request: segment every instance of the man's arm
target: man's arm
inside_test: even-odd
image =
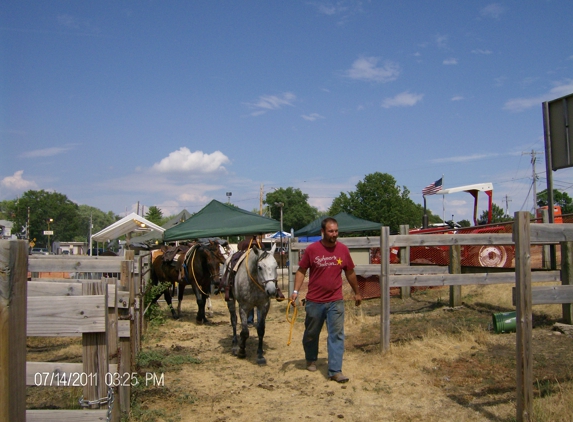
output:
[[[292,293],[290,298],[292,302],[294,302],[298,296],[298,293],[302,286],[303,285],[307,270],[306,268],[299,267],[295,275],[294,289]]]
[[[352,288],[355,295],[355,305],[358,306],[361,304],[362,298],[361,293],[360,295],[359,288],[357,278],[354,269],[348,269],[350,270],[345,270],[345,274],[347,279],[349,283]]]

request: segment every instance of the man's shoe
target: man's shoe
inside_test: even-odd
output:
[[[306,364],[306,369],[309,371],[313,372],[317,371],[316,362],[312,361],[307,361]]]
[[[340,372],[339,372],[330,377],[330,380],[336,381],[338,383],[345,383],[349,381],[349,378],[344,375]]]

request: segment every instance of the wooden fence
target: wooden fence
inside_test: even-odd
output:
[[[381,237],[338,238],[351,249],[380,248],[381,264],[356,265],[355,271],[357,275],[367,277],[378,274],[380,283],[380,332],[381,352],[387,352],[390,347],[390,287],[408,288],[415,287],[450,286],[450,306],[461,305],[461,287],[465,285],[515,284],[517,308],[517,343],[516,347],[517,367],[517,421],[531,420],[533,386],[531,376],[532,353],[531,348],[532,311],[531,306],[535,304],[563,303],[563,318],[567,324],[572,324],[573,280],[573,224],[530,224],[529,213],[521,212],[515,214],[513,234],[410,234],[390,235],[389,227],[381,227]],[[461,273],[461,249],[463,245],[473,246],[490,245],[502,245],[515,247],[516,262],[515,271],[497,272],[487,272],[489,268],[482,268],[483,273]],[[409,266],[405,264],[390,264],[391,248],[423,247],[448,246],[450,250],[450,267],[428,266]],[[557,245],[561,245],[561,271],[531,271],[530,259],[531,245]],[[299,268],[291,263],[298,262],[298,253],[310,244],[291,241],[289,253],[290,268],[289,275],[289,292],[293,291],[295,271]],[[554,282],[560,285],[531,287],[534,282]]]
[[[0,388],[0,421],[26,420],[30,421],[75,420],[80,421],[119,420],[120,412],[129,412],[131,384],[121,374],[133,374],[135,356],[139,350],[143,317],[140,311],[140,281],[134,275],[133,253],[124,257],[74,257],[28,256],[27,241],[0,241]],[[82,363],[26,362],[26,336],[82,336]],[[59,386],[82,386],[85,410],[26,410],[26,385]],[[34,278],[27,282],[28,272],[34,276],[50,273],[66,274],[73,273],[79,278]],[[105,278],[100,281],[82,279],[86,273],[119,274],[119,281],[115,278]]]

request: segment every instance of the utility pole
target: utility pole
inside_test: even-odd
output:
[[[510,199],[509,199],[508,195],[505,195],[506,211],[506,215],[509,215],[508,210],[509,206],[508,203],[513,201]]]
[[[533,202],[534,203],[533,208],[533,213],[535,217],[537,210],[537,192],[536,188],[537,176],[535,168],[536,160],[536,155],[540,154],[544,154],[533,150],[529,153],[522,153],[522,155],[526,154],[531,155],[532,172]]]
[[[263,215],[263,202],[264,188],[264,184],[261,184],[260,191],[260,210],[259,215]]]

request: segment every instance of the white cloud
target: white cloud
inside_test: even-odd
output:
[[[435,41],[438,47],[441,48],[446,48],[447,46],[448,36],[446,35],[437,34],[435,37]]]
[[[510,99],[505,104],[503,108],[506,110],[514,112],[520,112],[533,107],[540,107],[542,102],[551,100],[570,94],[573,90],[573,80],[567,80],[551,89],[549,92],[535,97]]]
[[[448,58],[450,59],[445,59],[443,62],[444,65],[457,65],[458,63],[457,59],[455,58]]]
[[[462,96],[455,96],[451,98],[451,101],[460,101],[466,99]]]
[[[200,174],[220,172],[227,172],[223,165],[230,162],[229,158],[219,151],[216,151],[211,154],[205,154],[201,151],[192,152],[186,147],[182,147],[178,150],[170,153],[167,157],[162,159],[159,163],[155,163],[152,167],[152,169],[162,173],[181,172]]]
[[[493,3],[481,9],[480,14],[483,17],[487,17],[497,19],[505,12],[505,8],[501,5],[498,3]]]
[[[456,163],[472,161],[479,160],[486,158],[490,158],[500,156],[496,153],[492,153],[490,154],[475,154],[463,156],[445,157],[431,160],[432,163],[448,163],[452,162]]]
[[[250,107],[257,110],[251,113],[251,115],[254,116],[262,115],[263,114],[270,110],[274,110],[279,109],[286,105],[293,106],[293,103],[296,99],[296,95],[290,92],[286,92],[281,96],[260,96],[258,100],[254,103],[246,103]]]
[[[408,92],[404,92],[399,94],[392,98],[388,98],[384,99],[381,106],[385,108],[398,107],[413,106],[417,103],[422,100],[424,94],[413,94]]]
[[[320,115],[316,113],[312,113],[309,115],[302,115],[301,117],[306,120],[309,121],[314,121],[318,119],[324,119],[325,117]]]
[[[475,49],[471,51],[474,54],[478,54],[487,55],[492,54],[492,51],[490,50],[479,49]]]
[[[64,147],[54,147],[48,148],[29,151],[21,154],[20,157],[25,158],[29,158],[46,157],[58,155],[68,151],[72,149],[71,145]]]
[[[389,82],[397,79],[400,73],[400,68],[397,63],[390,61],[386,61],[382,67],[376,67],[376,66],[380,58],[372,57],[361,57],[354,61],[351,68],[345,72],[346,76],[351,79],[378,82]]]
[[[22,177],[23,173],[23,170],[19,170],[14,173],[14,175],[5,177],[0,183],[2,187],[4,187],[12,191],[23,191],[37,188],[37,184],[35,182],[23,179]]]

